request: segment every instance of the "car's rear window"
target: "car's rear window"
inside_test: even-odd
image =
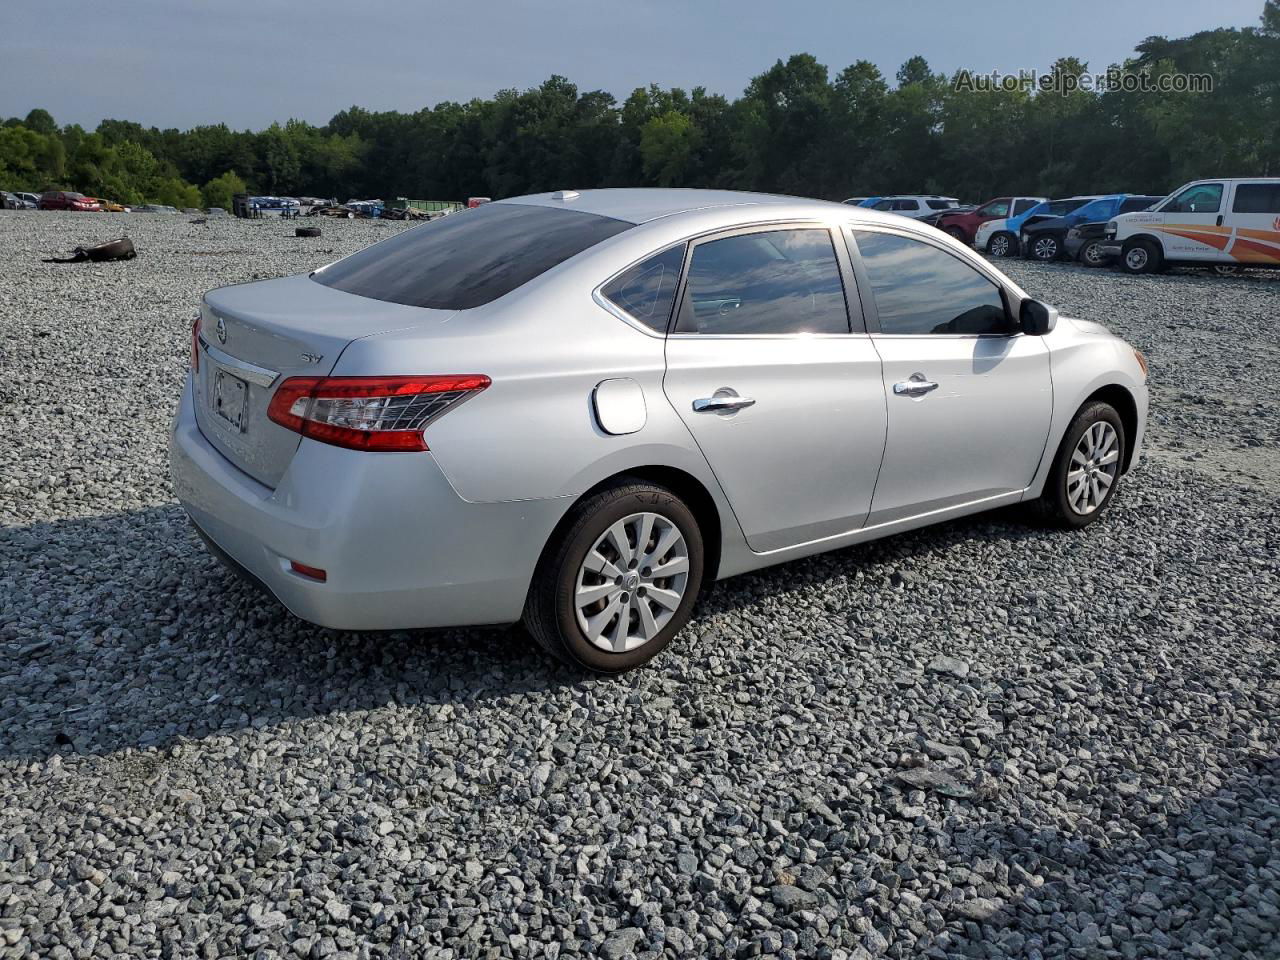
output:
[[[420,307],[451,310],[467,309],[487,304],[590,247],[633,226],[628,222],[582,212],[534,205],[493,203],[460,212],[406,231],[326,267],[311,276],[316,281],[342,291],[369,298]]]

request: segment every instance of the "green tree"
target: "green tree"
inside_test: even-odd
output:
[[[247,192],[247,184],[232,170],[226,172],[219,176],[208,181],[200,191],[204,208],[217,207],[230,210],[232,206],[232,198],[235,194]]]

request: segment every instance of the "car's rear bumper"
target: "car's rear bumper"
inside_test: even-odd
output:
[[[294,614],[313,623],[340,629],[399,629],[509,623],[520,617],[533,571],[541,550],[569,503],[562,499],[474,503],[459,498],[429,453],[363,453],[304,439],[279,485],[273,491],[242,472],[207,441],[195,422],[189,378],[175,419],[170,444],[171,471],[176,495],[201,533],[216,548],[215,553],[275,595]],[[324,583],[292,571],[291,560],[326,571]]]

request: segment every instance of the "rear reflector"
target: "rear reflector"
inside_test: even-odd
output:
[[[320,582],[325,582],[328,578],[325,570],[300,563],[296,561],[290,561],[290,566],[293,571],[301,575]]]
[[[433,420],[490,385],[490,378],[483,375],[402,377],[290,377],[278,387],[267,409],[270,420],[314,440],[358,450],[389,452],[415,452],[428,450],[422,431]]]
[[[199,373],[199,340],[201,325],[201,316],[197,315],[192,324],[191,331],[191,350],[190,365],[193,373]]]

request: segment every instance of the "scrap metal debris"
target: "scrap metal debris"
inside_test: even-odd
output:
[[[65,258],[47,258],[42,262],[55,263],[102,262],[121,260],[130,260],[136,257],[136,250],[131,240],[126,237],[91,246],[78,246],[74,248],[72,256]]]

